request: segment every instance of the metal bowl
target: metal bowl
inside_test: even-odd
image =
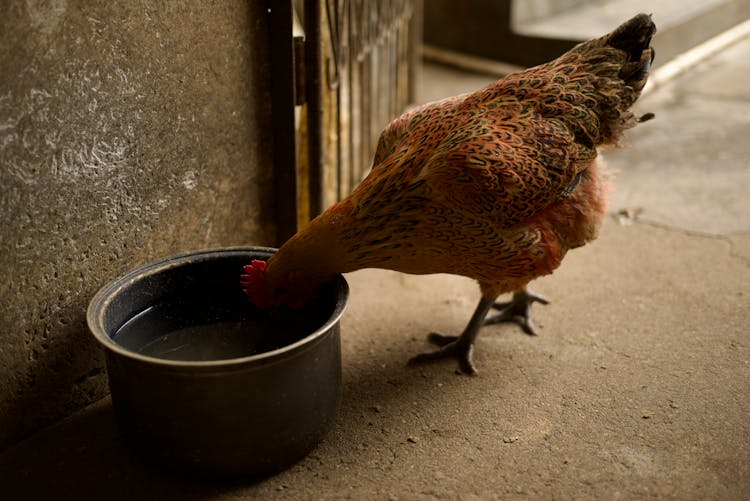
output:
[[[167,258],[138,268],[102,288],[90,302],[87,319],[91,332],[105,350],[112,401],[120,427],[136,447],[161,463],[217,475],[257,475],[282,469],[305,455],[322,439],[332,425],[341,400],[340,320],[348,297],[348,286],[342,275],[323,287],[315,300],[300,311],[286,310],[269,313],[256,310],[243,295],[238,282],[243,265],[254,259],[267,260],[276,249],[249,247],[201,251]]]

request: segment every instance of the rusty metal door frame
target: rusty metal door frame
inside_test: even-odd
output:
[[[280,246],[298,230],[299,204],[297,162],[298,147],[295,126],[295,105],[306,104],[306,132],[305,143],[309,193],[306,198],[310,208],[305,207],[305,213],[315,215],[322,211],[322,174],[324,165],[322,113],[321,9],[319,0],[304,0],[304,38],[293,36],[294,26],[294,0],[266,0],[267,10],[269,14],[270,41],[271,91],[275,217],[277,230],[276,245]]]
[[[308,138],[307,142],[309,215],[314,217],[322,212],[324,194],[323,173],[325,158],[323,135],[323,115],[322,38],[322,20],[320,0],[304,0],[304,18],[303,23],[305,34],[305,83],[307,114],[306,114]]]
[[[292,0],[266,0],[267,11],[269,15],[271,94],[273,152],[274,204],[276,227],[276,245],[279,246],[297,231],[297,214],[298,210],[297,195],[296,150],[294,111],[295,103],[295,87],[293,23]]]

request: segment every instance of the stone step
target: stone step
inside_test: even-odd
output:
[[[452,0],[430,0],[431,9],[425,9],[425,58],[470,70],[496,74],[503,74],[515,69],[543,63],[570,49],[575,43],[603,35],[639,12],[651,13],[658,28],[654,43],[657,53],[655,67],[663,65],[677,56],[749,19],[750,15],[750,0],[603,0],[597,1],[575,0],[540,0],[533,2],[522,0],[500,2],[496,0],[464,0],[460,6]]]
[[[746,0],[610,0],[597,2],[587,2],[546,17],[515,22],[512,28],[514,32],[529,37],[581,41],[596,37],[606,33],[625,20],[640,12],[651,13],[659,29],[653,43],[657,49],[656,67],[689,49],[713,37],[750,17],[750,1]]]

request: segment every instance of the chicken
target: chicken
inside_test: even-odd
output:
[[[476,279],[482,296],[466,328],[457,336],[430,335],[429,339],[440,348],[410,359],[413,364],[446,357],[457,358],[462,373],[476,374],[472,353],[477,334],[484,324],[508,321],[518,322],[527,334],[537,334],[530,315],[531,303],[548,301],[526,290],[528,282],[557,268],[567,251],[595,240],[605,212],[607,184],[602,174],[597,148],[618,145],[624,131],[654,115],[635,116],[630,109],[646,83],[655,50],[649,45],[656,28],[649,15],[639,14],[606,36],[581,43],[554,61],[507,76],[475,92],[420,106],[395,119],[381,134],[370,173],[346,199],[334,205],[286,242],[267,263],[256,261],[247,266],[240,282],[253,303],[264,308],[285,304],[302,305],[320,285],[338,274],[365,268],[389,269],[412,274],[450,273]],[[511,302],[497,303],[498,296],[513,292]],[[495,317],[485,318],[492,307],[501,310]]]

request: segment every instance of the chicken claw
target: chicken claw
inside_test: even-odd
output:
[[[473,361],[473,353],[474,343],[487,313],[494,303],[495,297],[482,297],[463,333],[459,336],[449,336],[433,332],[428,337],[428,341],[439,346],[438,350],[417,355],[409,360],[409,365],[414,365],[445,358],[454,358],[458,360],[460,372],[469,375],[475,375],[477,371]]]
[[[447,336],[437,333],[430,333],[428,340],[441,346],[438,350],[419,354],[413,357],[408,361],[409,365],[415,365],[445,358],[454,358],[458,360],[460,373],[474,376],[477,372],[473,362],[473,344],[461,343],[459,336]]]
[[[545,297],[530,292],[524,288],[514,292],[511,300],[504,302],[496,302],[491,306],[495,309],[501,310],[500,313],[485,319],[484,325],[489,325],[506,322],[512,322],[518,324],[526,334],[534,336],[539,334],[537,329],[531,317],[531,307],[534,302],[538,302],[545,305],[550,303]]]

